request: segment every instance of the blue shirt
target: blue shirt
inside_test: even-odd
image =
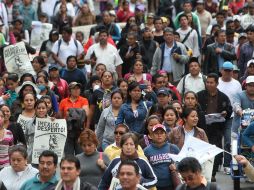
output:
[[[254,122],[250,122],[252,123],[247,127],[243,133],[243,143],[250,147],[252,147],[254,144],[254,137],[253,139],[254,133]]]
[[[219,54],[218,55],[218,64],[219,70],[222,68],[223,64],[225,61],[223,57]],[[218,44],[218,48],[221,48],[223,50],[224,49],[224,45],[222,44]]]
[[[39,179],[39,174],[36,175],[36,176],[25,182],[22,186],[20,190],[51,190],[55,189],[56,184],[57,186],[58,180],[56,176],[55,174],[48,182],[44,183],[42,183]]]
[[[172,65],[170,61],[170,59],[172,47],[168,47],[166,43],[165,45],[164,54],[163,61],[163,65],[162,70],[165,70],[167,72],[172,72]]]

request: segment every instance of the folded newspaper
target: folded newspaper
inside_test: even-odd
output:
[[[225,118],[223,117],[221,113],[211,113],[213,114],[209,114],[205,115],[206,120],[206,124],[209,125],[213,123],[218,123],[225,122]]]

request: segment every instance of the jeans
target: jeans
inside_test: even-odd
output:
[[[64,154],[67,155],[75,155],[79,154],[83,152],[80,146],[77,141],[77,139],[73,138],[67,137],[64,149]]]
[[[232,122],[233,118],[230,118],[230,119],[226,121],[226,127],[225,127],[223,135],[224,135],[224,150],[229,151],[227,152],[231,152],[231,130]],[[231,155],[227,154],[229,153],[224,152],[224,162],[223,166],[226,167],[230,167],[230,163],[232,159]]]

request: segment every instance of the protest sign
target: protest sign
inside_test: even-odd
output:
[[[49,39],[49,34],[53,27],[52,24],[48,23],[43,23],[39,21],[32,21],[32,27],[31,36],[31,40],[30,45],[38,50],[39,50],[42,44],[42,42]]]
[[[64,150],[64,148],[67,136],[67,129],[66,120],[64,119],[55,119],[53,122],[50,118],[46,118],[40,119],[42,118],[36,118],[35,130],[34,141],[33,152],[32,159],[32,163],[37,164],[38,164],[38,158],[42,151],[46,150],[50,150],[54,152],[58,155],[58,159],[61,160]]]
[[[33,75],[35,75],[35,73],[32,66],[28,55],[25,47],[25,43],[24,42],[21,42],[11,45],[5,47],[3,51],[4,55],[5,65],[8,72],[12,73],[16,73],[20,76],[24,74],[25,73],[30,73]]]
[[[20,114],[17,120],[17,124],[18,122],[21,126],[24,133],[25,135],[25,130],[28,125],[31,125],[32,121],[33,123],[34,118],[27,117],[22,115],[23,114]]]

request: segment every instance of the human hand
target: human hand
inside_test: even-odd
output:
[[[243,114],[243,113],[242,109],[238,109],[240,110],[237,110],[236,114],[237,112],[237,116],[238,114],[241,118]]]
[[[96,163],[97,163],[98,166],[102,169],[106,169],[106,165],[105,165],[103,160],[99,158]]]
[[[241,155],[235,155],[234,158],[236,159],[238,163],[243,165],[247,165],[249,161],[243,156]]]
[[[9,99],[10,98],[10,94],[8,93],[2,95],[2,99],[5,101]]]
[[[175,171],[176,169],[176,165],[175,164],[171,164],[170,163],[169,168],[171,171]]]
[[[227,112],[226,111],[222,111],[221,114],[224,118],[227,116]]]
[[[222,52],[222,49],[217,47],[215,50],[216,53],[218,54]]]
[[[176,53],[173,53],[173,57],[176,61],[180,59],[180,55]]]

